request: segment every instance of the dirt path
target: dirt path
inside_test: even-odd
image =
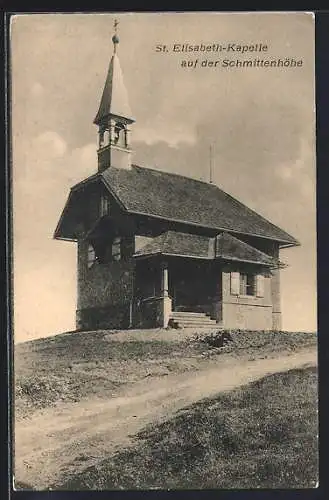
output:
[[[305,350],[274,358],[239,362],[233,359],[224,361],[221,357],[209,361],[208,366],[200,371],[177,374],[143,380],[126,390],[118,397],[107,400],[91,400],[63,405],[35,413],[31,419],[17,422],[15,430],[15,476],[17,481],[31,485],[36,489],[46,489],[52,484],[59,484],[73,474],[107,457],[119,449],[130,444],[133,436],[147,424],[153,422],[160,422],[170,417],[177,411],[203,398],[213,396],[220,392],[232,389],[273,373],[299,367],[316,365],[316,351]]]

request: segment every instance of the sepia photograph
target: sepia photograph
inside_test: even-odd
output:
[[[12,451],[13,471],[12,484],[15,490],[171,490],[316,488],[318,484],[318,421],[315,96],[315,24],[312,12],[113,12],[105,13],[56,13],[12,14],[10,21],[10,105],[12,156],[13,326]]]

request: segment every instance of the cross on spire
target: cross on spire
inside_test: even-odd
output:
[[[117,19],[115,19],[114,22],[114,34],[112,38],[112,40],[114,47],[114,54],[116,53],[116,49],[119,42],[119,39],[117,35],[117,27],[119,23]]]

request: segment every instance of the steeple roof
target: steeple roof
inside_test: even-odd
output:
[[[109,66],[106,80],[100,104],[99,109],[94,121],[95,124],[99,125],[102,120],[110,115],[114,115],[119,117],[126,118],[129,122],[133,122],[132,113],[129,104],[127,91],[123,79],[122,71],[120,65],[119,59],[116,52],[119,39],[115,34],[112,39],[114,46],[114,51]]]

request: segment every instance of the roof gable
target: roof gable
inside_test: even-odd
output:
[[[100,206],[101,208],[101,198],[105,193],[109,199],[111,206],[111,211],[117,214],[122,211],[122,204],[112,193],[108,193],[108,189],[103,180],[99,175],[93,175],[87,180],[83,181],[71,189],[66,203],[54,233],[54,238],[59,239],[65,239],[74,241],[78,239],[82,234],[86,234],[96,226],[101,217]]]

